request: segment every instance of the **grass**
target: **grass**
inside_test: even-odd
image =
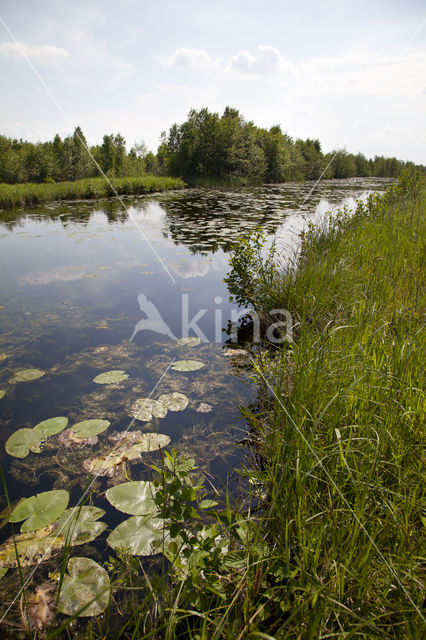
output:
[[[181,179],[177,178],[144,175],[140,177],[111,178],[109,183],[103,178],[91,178],[79,180],[72,182],[45,183],[41,184],[30,183],[14,184],[0,184],[0,207],[6,209],[41,204],[58,200],[94,199],[121,195],[141,195],[171,189],[181,189],[186,186]]]
[[[274,594],[265,606],[269,616],[260,624],[259,615],[250,628],[278,638],[372,637],[389,638],[421,638],[424,628],[425,529],[424,438],[425,407],[424,388],[424,289],[425,184],[419,179],[407,177],[383,196],[372,197],[366,206],[360,204],[354,216],[342,214],[325,226],[310,229],[305,235],[297,270],[281,270],[261,293],[269,302],[268,307],[289,308],[295,321],[296,341],[290,348],[281,349],[275,358],[259,358],[256,368],[258,379],[265,389],[263,411],[252,417],[261,464],[249,472],[263,492],[262,528],[272,553],[259,567],[268,582],[279,570],[285,578],[274,586]],[[254,616],[268,596],[249,603]]]

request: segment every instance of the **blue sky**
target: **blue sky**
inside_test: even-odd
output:
[[[185,119],[188,109],[204,107],[221,112],[227,104],[239,108],[248,120],[267,127],[277,123],[291,136],[320,138],[324,151],[343,146],[354,152],[389,155],[426,164],[426,28],[424,3],[415,1],[317,1],[227,0],[144,1],[0,0],[0,15],[18,44],[0,22],[0,64],[2,84],[0,107],[1,133],[33,140],[51,139],[56,132],[66,136],[79,123],[91,144],[100,142],[104,133],[121,132],[129,145],[142,139],[155,151],[161,131]],[[67,116],[62,114],[22,55],[23,48]]]

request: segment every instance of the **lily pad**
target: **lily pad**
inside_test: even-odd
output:
[[[56,434],[62,431],[67,426],[68,422],[68,417],[54,417],[41,422],[37,424],[34,428],[35,431],[41,431],[46,437],[51,436]]]
[[[193,371],[200,369],[205,366],[202,362],[194,360],[177,360],[171,365],[171,369],[184,372]]]
[[[5,395],[6,394],[5,390],[0,389],[0,399],[2,399]]]
[[[207,403],[200,403],[196,409],[197,412],[204,413],[208,413],[212,411],[213,407],[213,406]]]
[[[52,554],[64,546],[65,540],[63,536],[53,534],[53,525],[48,526],[29,533],[22,533],[10,538],[0,546],[0,567],[5,568],[15,568],[18,566],[17,557],[19,558],[19,563],[21,567],[27,567],[39,564],[42,560],[46,560],[50,558]]]
[[[98,442],[98,436],[78,437],[74,435],[71,429],[67,429],[66,431],[62,432],[58,439],[58,442],[68,448],[75,446],[81,447],[85,445],[92,445]]]
[[[96,616],[103,612],[108,606],[110,594],[110,580],[106,571],[97,563],[90,558],[82,557],[72,557],[68,563],[68,574],[64,575],[62,586],[58,600],[58,610],[62,613],[68,615],[78,615],[82,617]]]
[[[137,442],[122,445],[114,450],[108,455],[84,460],[83,465],[86,470],[97,476],[102,476],[113,477],[119,473],[119,466],[123,463],[132,461],[140,458],[142,452],[148,452],[157,451],[159,447],[163,447],[168,445],[170,441],[169,436],[163,434],[151,433],[140,434]]]
[[[125,380],[130,376],[123,370],[112,370],[100,374],[95,377],[93,381],[98,384],[109,384],[118,383]]]
[[[74,546],[84,544],[90,542],[100,535],[106,528],[106,523],[97,521],[105,514],[105,511],[93,506],[83,506],[66,509],[58,519],[54,521],[55,532],[66,539],[67,544]]]
[[[201,343],[201,339],[199,337],[189,336],[190,337],[185,337],[178,340],[177,341],[177,345],[182,346],[188,346],[190,347],[199,345]]]
[[[28,532],[45,527],[53,522],[61,515],[68,505],[69,497],[69,492],[65,490],[54,490],[52,491],[43,492],[24,500],[17,505],[10,515],[9,521],[13,523],[19,522],[25,520],[21,527],[21,532]]]
[[[46,372],[41,370],[35,369],[26,369],[18,372],[14,374],[14,376],[8,381],[12,384],[19,382],[23,382],[35,380],[45,375]]]
[[[34,429],[23,428],[18,430],[9,437],[5,445],[6,452],[13,457],[24,458],[28,455],[30,451],[37,453],[41,453],[40,444],[46,440],[46,437],[43,432],[34,431]]]
[[[144,556],[150,556],[161,552],[162,550],[164,535],[164,520],[159,518],[154,518],[150,515],[145,516],[134,516],[126,520],[117,526],[112,532],[107,539],[107,543],[114,549],[126,552],[131,555]]]
[[[8,569],[7,567],[3,568],[0,568],[0,579],[7,573]]]
[[[167,408],[164,407],[158,402],[149,398],[140,398],[134,402],[130,411],[130,415],[136,419],[142,421],[150,421],[153,417],[160,418],[164,418],[167,413]]]
[[[184,410],[187,406],[189,401],[187,397],[183,394],[176,392],[169,394],[163,394],[158,398],[158,402],[167,410],[174,411],[180,411]]]
[[[144,481],[131,481],[115,486],[107,490],[106,497],[112,506],[123,512],[132,515],[143,515],[152,514],[158,512],[158,508],[154,500],[155,490],[151,482]]]
[[[81,438],[98,435],[106,430],[110,426],[110,422],[108,420],[94,419],[88,419],[75,424],[70,430],[74,436]]]

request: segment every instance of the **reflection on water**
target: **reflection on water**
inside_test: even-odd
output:
[[[73,505],[88,477],[82,463],[86,458],[104,451],[108,437],[100,434],[98,444],[67,450],[53,435],[39,453],[31,453],[21,461],[5,454],[4,445],[8,437],[19,428],[32,426],[52,416],[65,415],[73,423],[93,417],[110,420],[109,436],[130,426],[130,408],[137,398],[177,391],[189,396],[189,405],[185,410],[134,425],[133,429],[151,430],[169,435],[172,445],[194,457],[202,470],[224,480],[239,456],[235,443],[242,435],[244,426],[237,407],[255,400],[255,389],[248,384],[246,368],[231,357],[225,357],[221,344],[228,338],[222,330],[231,318],[231,306],[223,279],[226,274],[230,247],[235,238],[261,226],[291,246],[305,219],[319,214],[349,198],[356,198],[372,190],[383,190],[390,181],[372,180],[323,181],[305,203],[311,185],[297,183],[235,190],[194,190],[151,198],[125,199],[146,238],[142,237],[129,217],[117,201],[54,204],[20,212],[6,212],[0,226],[0,389],[6,392],[0,403],[2,422],[0,456],[12,499],[53,488],[73,489]],[[151,303],[171,335],[182,336],[182,326],[193,324],[203,341],[199,346],[179,346],[165,331],[158,333],[158,324],[146,322],[135,328],[145,317],[137,300],[140,293]],[[116,385],[100,386],[93,382],[94,376],[111,369],[124,370],[130,377]],[[197,359],[206,365],[197,371],[185,373],[168,369],[173,359]],[[10,381],[18,370],[36,368],[46,372],[44,376],[31,382],[15,383]],[[131,473],[136,480],[147,473],[152,454],[132,465]],[[108,480],[99,477],[94,487],[105,490]],[[207,404],[212,406],[211,413],[196,409]]]

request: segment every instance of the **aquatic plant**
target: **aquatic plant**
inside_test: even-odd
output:
[[[178,339],[176,344],[179,346],[186,346],[191,347],[199,345],[201,343],[201,339],[198,337],[192,336],[188,336],[190,337],[186,337]]]
[[[35,431],[40,431],[47,437],[58,434],[60,432],[67,426],[68,422],[68,417],[55,417],[43,421],[37,424],[34,428]]]
[[[130,376],[124,372],[126,371],[120,370],[112,370],[105,372],[98,375],[92,380],[98,384],[115,384],[124,381]]]
[[[21,527],[21,532],[25,533],[43,528],[55,521],[67,507],[69,499],[69,493],[65,490],[54,490],[43,492],[29,498],[23,500],[14,508],[8,520],[12,523],[19,522],[25,520]]]
[[[150,556],[161,552],[164,538],[165,523],[161,518],[157,518],[150,515],[144,516],[134,516],[124,521],[115,528],[107,538],[107,542],[113,549],[133,555],[144,556]]]
[[[205,366],[202,362],[194,360],[180,360],[173,362],[170,368],[176,371],[186,372],[193,371],[200,369]]]
[[[106,497],[112,506],[125,513],[132,515],[146,515],[158,512],[158,508],[155,502],[155,489],[151,482],[145,481],[131,481],[113,487],[107,490]]]
[[[58,599],[58,611],[67,615],[72,616],[76,615],[84,617],[95,616],[103,612],[108,606],[110,595],[110,580],[106,570],[93,560],[86,557],[73,557],[69,559],[67,567],[68,573],[64,575]]]
[[[25,428],[19,429],[10,436],[6,442],[5,447],[7,453],[14,457],[21,458],[25,458],[29,453],[31,451],[35,453],[40,453],[41,451],[40,445],[45,441],[47,437],[43,431],[37,431],[33,429]]]
[[[98,435],[106,430],[110,426],[110,422],[108,420],[96,419],[89,419],[77,423],[72,426],[70,430],[73,435],[78,438],[85,438]]]
[[[10,384],[14,384],[20,382],[33,381],[45,375],[46,372],[38,369],[24,369],[26,370],[21,370],[15,373],[9,381]]]

